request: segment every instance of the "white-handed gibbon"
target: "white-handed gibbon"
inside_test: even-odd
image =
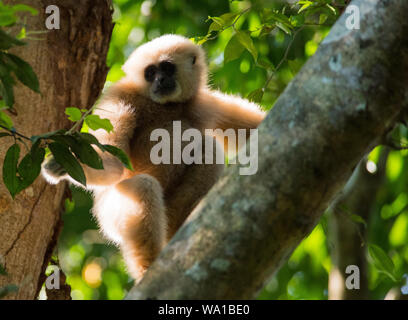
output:
[[[99,152],[105,169],[97,170],[83,165],[87,182],[87,189],[94,193],[94,205],[93,212],[104,234],[119,246],[122,251],[129,273],[138,281],[166,243],[176,232],[200,200],[216,182],[223,169],[223,165],[215,164],[152,164],[150,157],[151,149],[155,143],[150,138],[152,131],[158,128],[167,129],[172,133],[173,121],[180,121],[183,129],[196,128],[203,134],[202,144],[215,137],[204,135],[204,129],[252,129],[257,127],[265,115],[256,104],[240,98],[209,89],[207,85],[207,67],[204,51],[188,39],[177,35],[164,35],[141,46],[134,51],[123,67],[125,74],[124,78],[109,88],[100,101],[94,113],[111,121],[115,130],[110,133],[103,130],[91,131],[101,143],[117,146],[126,152],[131,160],[134,171],[127,170],[119,160],[108,154]],[[51,183],[55,184],[62,180],[72,180],[53,157],[48,157],[43,165],[42,175]]]

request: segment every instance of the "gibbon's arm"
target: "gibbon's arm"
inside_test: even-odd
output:
[[[104,119],[109,119],[114,127],[113,131],[109,133],[103,130],[90,131],[98,140],[102,144],[107,144],[112,145],[121,149],[130,156],[129,143],[136,126],[136,116],[133,108],[121,99],[119,99],[120,94],[115,91],[109,93],[104,100],[99,103],[94,113]],[[106,152],[101,152],[97,150],[103,161],[104,169],[100,170],[93,169],[87,166],[83,166],[88,185],[110,185],[115,184],[122,180],[126,172],[125,167],[117,158]]]
[[[101,129],[95,131],[91,130],[89,132],[95,136],[101,144],[107,144],[115,146],[123,150],[129,155],[129,143],[136,125],[134,108],[124,102],[120,97],[122,92],[114,88],[104,97],[98,105],[94,113],[104,119],[109,119],[114,127],[113,131],[109,133]],[[95,147],[103,162],[104,170],[94,169],[82,164],[84,170],[88,186],[104,186],[116,184],[122,180],[126,175],[127,170],[119,160],[107,152],[100,151],[99,148]],[[77,184],[54,159],[53,157],[49,157],[44,163],[42,167],[42,171],[43,175],[50,183],[55,184],[62,180],[68,180],[73,183]]]
[[[103,170],[97,170],[82,164],[87,182],[87,187],[98,186],[105,186],[115,184],[121,180],[124,172],[124,168],[120,161],[111,155],[106,153],[103,153],[98,150],[96,150],[102,159],[104,168]],[[71,178],[62,166],[57,162],[53,156],[49,156],[42,165],[42,176],[51,184],[58,184],[61,180],[66,180],[76,185],[82,186],[78,182]]]
[[[195,110],[200,118],[205,119],[205,128],[212,129],[221,129],[223,130],[232,129],[237,133],[237,129],[247,129],[247,139],[250,135],[249,129],[255,129],[262,122],[266,115],[257,104],[251,102],[238,96],[228,95],[218,91],[206,89],[200,91],[196,101]],[[224,137],[216,136],[224,145],[224,149],[228,151],[228,142]],[[237,150],[229,150],[230,152]]]

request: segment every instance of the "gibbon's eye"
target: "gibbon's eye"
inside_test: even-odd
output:
[[[161,62],[159,66],[159,69],[164,72],[167,76],[172,76],[174,75],[176,70],[176,66],[172,63],[168,61],[163,61],[165,62]]]
[[[192,58],[192,63],[194,66],[196,62],[196,58],[198,57],[194,56]]]
[[[145,80],[149,82],[153,82],[155,75],[157,71],[157,67],[153,66],[155,65],[150,65],[145,69],[144,74]]]

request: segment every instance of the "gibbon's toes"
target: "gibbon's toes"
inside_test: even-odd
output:
[[[147,270],[148,269],[140,266],[129,266],[128,264],[127,269],[129,273],[134,279],[136,284],[140,282],[144,276]]]

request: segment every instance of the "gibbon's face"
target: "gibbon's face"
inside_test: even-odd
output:
[[[177,35],[164,35],[145,44],[136,49],[131,55],[123,67],[127,77],[137,84],[144,94],[156,102],[162,104],[170,102],[181,102],[186,101],[192,98],[200,87],[205,87],[207,82],[207,67],[203,50],[188,39]]]

